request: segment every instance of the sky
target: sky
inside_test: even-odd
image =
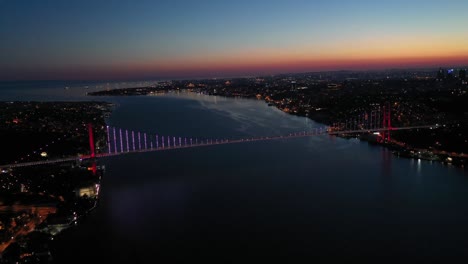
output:
[[[99,80],[153,78],[189,78],[247,76],[294,72],[341,70],[363,70],[422,67],[452,67],[468,65],[468,0],[439,1],[423,0],[327,0],[323,1],[295,0],[148,0],[130,1],[108,0],[0,0],[0,80]]]

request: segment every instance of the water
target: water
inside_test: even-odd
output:
[[[322,136],[308,138],[184,149],[153,153],[142,153],[109,158],[101,161],[106,167],[99,207],[76,228],[69,231],[59,238],[60,251],[58,257],[59,263],[81,263],[99,256],[111,263],[164,263],[204,261],[222,263],[266,262],[271,260],[291,262],[304,257],[311,262],[323,257],[330,261],[343,256],[359,256],[380,262],[388,256],[396,256],[401,260],[406,260],[408,256],[433,260],[438,256],[467,256],[468,212],[468,178],[464,170],[429,162],[397,158],[383,148],[352,140]],[[222,137],[229,138],[280,134],[299,131],[321,126],[305,118],[288,115],[259,101],[221,98],[190,94],[172,95],[151,97],[97,98],[114,102],[117,106],[109,121],[110,125],[161,135],[176,135],[182,137]],[[58,93],[47,93],[42,96],[50,100],[85,100],[84,93],[88,89],[76,88],[75,95],[64,98]]]

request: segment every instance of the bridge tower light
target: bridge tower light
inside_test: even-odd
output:
[[[120,151],[123,152],[123,139],[122,134],[122,130],[120,127],[119,131],[120,143]]]
[[[117,143],[116,134],[116,130],[114,126],[113,128],[113,132],[114,148],[114,153],[117,153]]]
[[[135,135],[134,131],[131,132],[132,136],[132,143],[133,151],[137,150],[136,149],[135,144]]]
[[[145,151],[147,148],[147,136],[145,132],[144,134],[144,143]]]
[[[106,126],[107,136],[107,142],[108,152],[110,155],[111,151],[110,138],[110,135],[109,126]]]
[[[386,112],[385,106],[383,106],[383,117],[382,115],[383,120],[382,124],[382,128],[385,129],[386,125],[386,116],[385,112]],[[384,141],[386,137],[385,130],[383,130],[382,133],[382,141]]]
[[[127,152],[129,152],[129,141],[128,130],[125,131],[126,139],[126,144]]]
[[[91,158],[95,158],[95,145],[93,132],[93,128],[91,123],[88,124],[89,145],[90,143],[90,154]]]
[[[391,141],[390,130],[392,129],[391,122],[391,107],[390,104],[388,108],[387,119],[386,117],[387,121],[387,129],[388,127],[387,136],[387,141],[389,142]]]
[[[141,150],[142,149],[141,140],[141,134],[139,131],[137,135],[138,135],[138,142],[139,148],[137,149]]]

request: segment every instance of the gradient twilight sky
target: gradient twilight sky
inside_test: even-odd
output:
[[[284,72],[354,69],[455,66],[468,64],[468,1],[398,0],[237,0],[233,1],[215,0],[141,0],[137,1],[97,0],[0,0],[0,80],[76,79],[117,79],[211,77],[266,74]]]

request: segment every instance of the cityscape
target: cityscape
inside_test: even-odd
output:
[[[443,127],[435,131],[410,131],[406,133],[396,132],[393,141],[385,142],[390,147],[397,147],[400,154],[421,159],[427,159],[453,163],[463,167],[467,157],[464,152],[468,147],[468,142],[463,132],[467,129],[464,119],[464,105],[466,101],[468,88],[466,74],[466,69],[459,69],[456,75],[453,69],[439,69],[436,73],[429,71],[356,72],[336,72],[308,73],[252,78],[196,80],[161,82],[148,87],[130,88],[107,90],[90,93],[95,96],[110,95],[115,96],[152,95],[177,91],[182,91],[230,97],[253,98],[265,101],[269,105],[274,106],[287,113],[308,117],[339,130],[345,130],[349,116],[367,115],[368,120],[353,119],[354,125],[361,126],[370,120],[369,112],[378,111],[387,104],[391,105],[393,110],[391,118],[396,126],[439,124]],[[350,133],[344,136],[355,136]],[[378,138],[373,139],[376,143]]]
[[[292,264],[300,261],[326,263],[348,261],[372,262],[449,261],[467,256],[468,180],[468,108],[468,40],[465,36],[468,4],[458,0],[442,9],[437,1],[424,1],[424,5],[399,1],[384,3],[332,1],[311,3],[301,1],[245,2],[175,1],[112,2],[72,1],[65,3],[53,0],[36,3],[21,1],[0,1],[0,34],[5,41],[0,46],[0,208],[0,263],[81,263],[85,261],[104,263],[187,263],[196,261],[237,263],[279,261]]]

